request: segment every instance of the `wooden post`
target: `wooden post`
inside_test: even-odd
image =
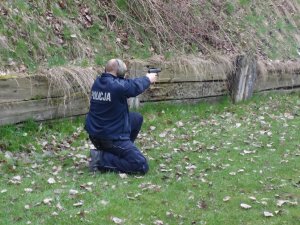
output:
[[[228,79],[229,91],[231,98],[234,103],[242,101],[251,98],[253,93],[255,82],[257,75],[257,62],[256,57],[247,55],[240,55],[236,57],[235,66],[235,71],[233,71],[233,73],[229,75]]]

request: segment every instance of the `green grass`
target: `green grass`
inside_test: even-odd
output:
[[[234,3],[233,5],[231,2],[226,2],[225,9],[225,10],[228,15],[232,15],[234,13],[235,9]]]
[[[0,224],[25,224],[29,221],[33,224],[115,224],[112,220],[113,216],[124,220],[124,224],[154,224],[159,219],[165,224],[296,224],[300,221],[299,206],[286,204],[280,207],[276,205],[279,199],[294,202],[299,201],[299,177],[300,171],[299,156],[300,94],[291,95],[278,95],[256,96],[250,101],[233,105],[226,99],[216,104],[203,103],[194,105],[148,104],[139,109],[144,116],[144,125],[137,143],[149,160],[151,170],[144,177],[130,176],[124,179],[113,173],[92,175],[87,170],[87,159],[83,158],[88,155],[87,136],[83,129],[83,118],[38,124],[31,121],[23,125],[1,127],[0,177]],[[20,184],[13,184],[9,182],[13,177],[18,175],[22,177]],[[253,207],[247,210],[240,208],[241,203],[249,204]],[[263,216],[264,211],[272,212],[275,217],[268,218]],[[4,156],[7,149],[14,154],[12,158]],[[75,196],[68,194],[72,188],[79,192]],[[42,203],[45,198],[52,198],[51,204]],[[72,206],[81,200],[85,203],[80,207]],[[48,178],[54,178],[56,183],[48,185]],[[229,201],[223,202],[224,196],[231,196]],[[25,188],[32,188],[32,193],[26,193]],[[33,151],[31,145],[36,145],[37,150]],[[256,197],[256,201],[249,199],[250,196]],[[4,143],[15,143],[14,147]],[[66,142],[71,143],[69,148]]]

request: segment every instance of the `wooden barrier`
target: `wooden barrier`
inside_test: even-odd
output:
[[[54,88],[49,88],[48,80],[45,76],[41,76],[35,75],[37,76],[31,76],[21,77],[15,76],[0,78],[0,103],[31,100],[34,99],[42,99],[47,98],[50,94],[50,97],[62,97],[64,93]]]
[[[168,101],[169,100],[199,99],[204,98],[224,96],[227,92],[226,81],[216,81],[206,82],[200,81],[198,82],[187,82],[165,83],[155,84],[148,89],[144,94],[140,96],[140,101],[143,102]]]
[[[255,90],[253,91],[258,92],[272,91],[281,90],[291,90],[291,91],[300,89],[300,73],[295,73],[297,72],[291,73],[285,73],[275,72],[277,71],[270,73],[269,72],[267,76],[262,77],[258,77],[257,81],[256,79]]]
[[[81,115],[85,114],[88,110],[89,105],[87,97],[81,93],[76,93],[69,97],[61,97],[45,99],[30,100],[9,102],[1,103],[0,106],[1,111],[0,114],[0,125],[7,124],[12,124],[22,122],[31,119],[37,121],[53,119],[74,116]]]
[[[171,67],[166,66],[159,76],[159,81],[153,85],[144,93],[136,98],[130,99],[131,106],[137,106],[141,103],[166,101],[171,102],[194,102],[212,100],[216,100],[223,96],[231,94],[234,101],[239,101],[250,97],[253,92],[286,91],[300,91],[300,72],[296,71],[291,73],[273,70],[262,76],[256,76],[256,71],[253,58],[247,59],[242,57],[237,60],[236,65],[240,65],[240,68],[236,67],[230,74],[226,74],[222,73],[221,66],[215,65],[216,72],[209,76],[202,76],[191,69],[187,68],[183,71],[178,72]],[[0,125],[17,123],[32,119],[38,121],[87,114],[89,106],[89,94],[80,92],[79,89],[74,88],[72,93],[67,94],[53,84],[44,76],[35,75],[27,77],[9,76],[0,77]],[[130,71],[131,76],[138,76],[147,72],[146,62],[136,62],[132,64]],[[230,83],[234,79],[236,83]],[[152,66],[162,66],[156,64]],[[251,63],[253,67],[249,69]],[[98,73],[95,72],[93,76]]]
[[[224,71],[223,65],[217,63],[210,66],[208,62],[204,62],[210,67],[208,72],[205,72],[209,74],[201,74],[201,67],[197,69],[197,66],[189,65],[188,64],[183,67],[169,63],[162,64],[159,62],[154,62],[135,61],[131,63],[129,72],[131,77],[137,77],[143,74],[147,73],[147,66],[162,67],[162,71],[159,75],[158,82],[150,86],[150,87],[147,91],[136,98],[131,99],[130,106],[133,108],[139,107],[140,103],[151,102],[187,102],[210,101],[214,101],[223,96],[228,95],[227,80],[227,75]],[[204,63],[201,60],[199,63]],[[205,68],[205,65],[201,66]]]
[[[71,92],[67,93],[63,91],[61,87],[57,87],[45,76],[35,75],[37,76],[25,76],[17,77],[19,76],[0,77],[0,125],[9,124],[13,124],[26,121],[26,120],[31,119],[39,121],[74,116],[85,114],[88,110],[89,106],[89,97],[87,94],[80,92]],[[71,90],[78,90],[80,89],[75,87]]]

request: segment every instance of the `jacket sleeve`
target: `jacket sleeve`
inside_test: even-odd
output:
[[[124,80],[123,92],[124,94],[127,98],[131,97],[135,97],[144,92],[150,85],[150,81],[148,77],[144,76],[142,77],[132,79],[128,79]]]

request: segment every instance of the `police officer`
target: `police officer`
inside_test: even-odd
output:
[[[149,168],[147,161],[138,148],[133,144],[141,128],[143,121],[142,115],[138,113],[130,112],[128,108],[127,99],[131,97],[135,97],[142,93],[153,83],[157,80],[157,73],[148,73],[144,76],[132,79],[123,79],[127,68],[124,62],[119,59],[110,59],[105,68],[105,72],[94,81],[91,92],[90,109],[87,115],[85,128],[89,135],[91,141],[96,148],[91,150],[90,171],[112,171],[132,174],[137,173],[146,174]]]

